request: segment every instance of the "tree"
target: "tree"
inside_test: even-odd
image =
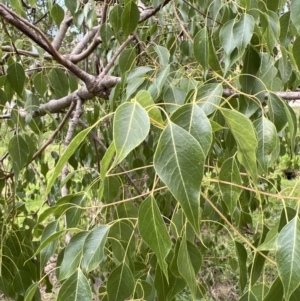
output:
[[[80,1],[2,0],[0,4],[1,33],[0,119],[2,143],[0,147],[1,255],[0,290],[5,298],[17,300],[39,300],[41,289],[53,290],[58,300],[91,300],[95,298],[112,301],[133,300],[174,300],[185,288],[194,300],[205,300],[206,296],[214,298],[208,274],[210,267],[237,271],[240,300],[297,300],[300,293],[300,242],[299,197],[281,193],[281,176],[274,177],[275,166],[285,153],[294,161],[297,156],[297,116],[287,101],[299,99],[300,67],[300,5],[298,1],[268,0],[213,1],[203,0],[86,0]],[[45,269],[51,258],[55,265],[50,272]],[[210,258],[220,256],[229,260],[224,263]]]

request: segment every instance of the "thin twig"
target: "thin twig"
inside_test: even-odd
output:
[[[118,165],[128,179],[131,185],[132,185],[139,195],[142,195],[142,192],[136,184],[128,172],[122,164],[120,164]],[[90,135],[95,142],[100,145],[100,146],[105,152],[107,149],[107,147],[105,145],[97,135],[92,131],[91,130]],[[79,119],[79,126],[80,124],[83,128],[87,128],[89,126],[81,119]],[[142,197],[141,197],[142,199],[144,198]]]
[[[75,103],[73,102],[72,102],[69,108],[69,109],[61,122],[51,136],[45,143],[33,156],[31,160],[31,162],[37,158],[47,147],[48,146],[53,142],[55,138],[62,128],[66,122],[69,118],[75,107]]]
[[[177,13],[177,9],[175,5],[175,3],[173,0],[173,6],[174,14],[177,20],[178,21],[181,28],[183,32],[190,41],[193,42],[193,40],[187,31],[178,14]]]

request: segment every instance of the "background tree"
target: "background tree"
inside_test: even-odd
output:
[[[300,295],[300,240],[299,197],[294,195],[296,184],[289,196],[282,192],[280,175],[273,174],[280,157],[284,155],[297,164],[298,141],[297,132],[297,116],[287,101],[300,98],[298,89],[300,76],[300,1],[266,0],[215,1],[201,0],[122,0],[84,1],[0,0],[1,31],[0,122],[1,143],[0,148],[0,252],[1,262],[0,289],[4,298],[18,300],[39,300],[46,291],[58,300],[107,300],[111,301],[136,300],[174,300],[185,290],[193,300],[298,300]],[[221,281],[222,272],[232,279],[229,297],[216,297],[214,290]]]

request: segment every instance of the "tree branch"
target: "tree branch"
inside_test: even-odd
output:
[[[144,11],[140,14],[140,18],[139,23],[143,22],[154,15],[165,6],[172,0],[165,0],[164,3],[163,3],[154,9],[150,9],[142,10]]]
[[[58,51],[61,46],[62,42],[64,39],[68,29],[70,26],[73,19],[73,18],[70,12],[68,11],[65,15],[63,20],[57,33],[53,41],[52,42],[53,47]]]

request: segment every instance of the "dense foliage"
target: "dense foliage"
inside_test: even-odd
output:
[[[171,301],[186,293],[191,300],[300,300],[300,236],[299,197],[286,193],[281,189],[281,175],[273,172],[282,156],[295,163],[298,154],[297,117],[288,101],[300,98],[298,87],[300,83],[300,1],[270,0],[77,0],[0,0],[0,59],[0,209],[0,292],[5,300],[41,300],[51,291],[50,297],[61,301],[86,300],[122,301],[126,300]],[[230,279],[231,293],[226,297],[216,297],[214,291],[224,272]]]

